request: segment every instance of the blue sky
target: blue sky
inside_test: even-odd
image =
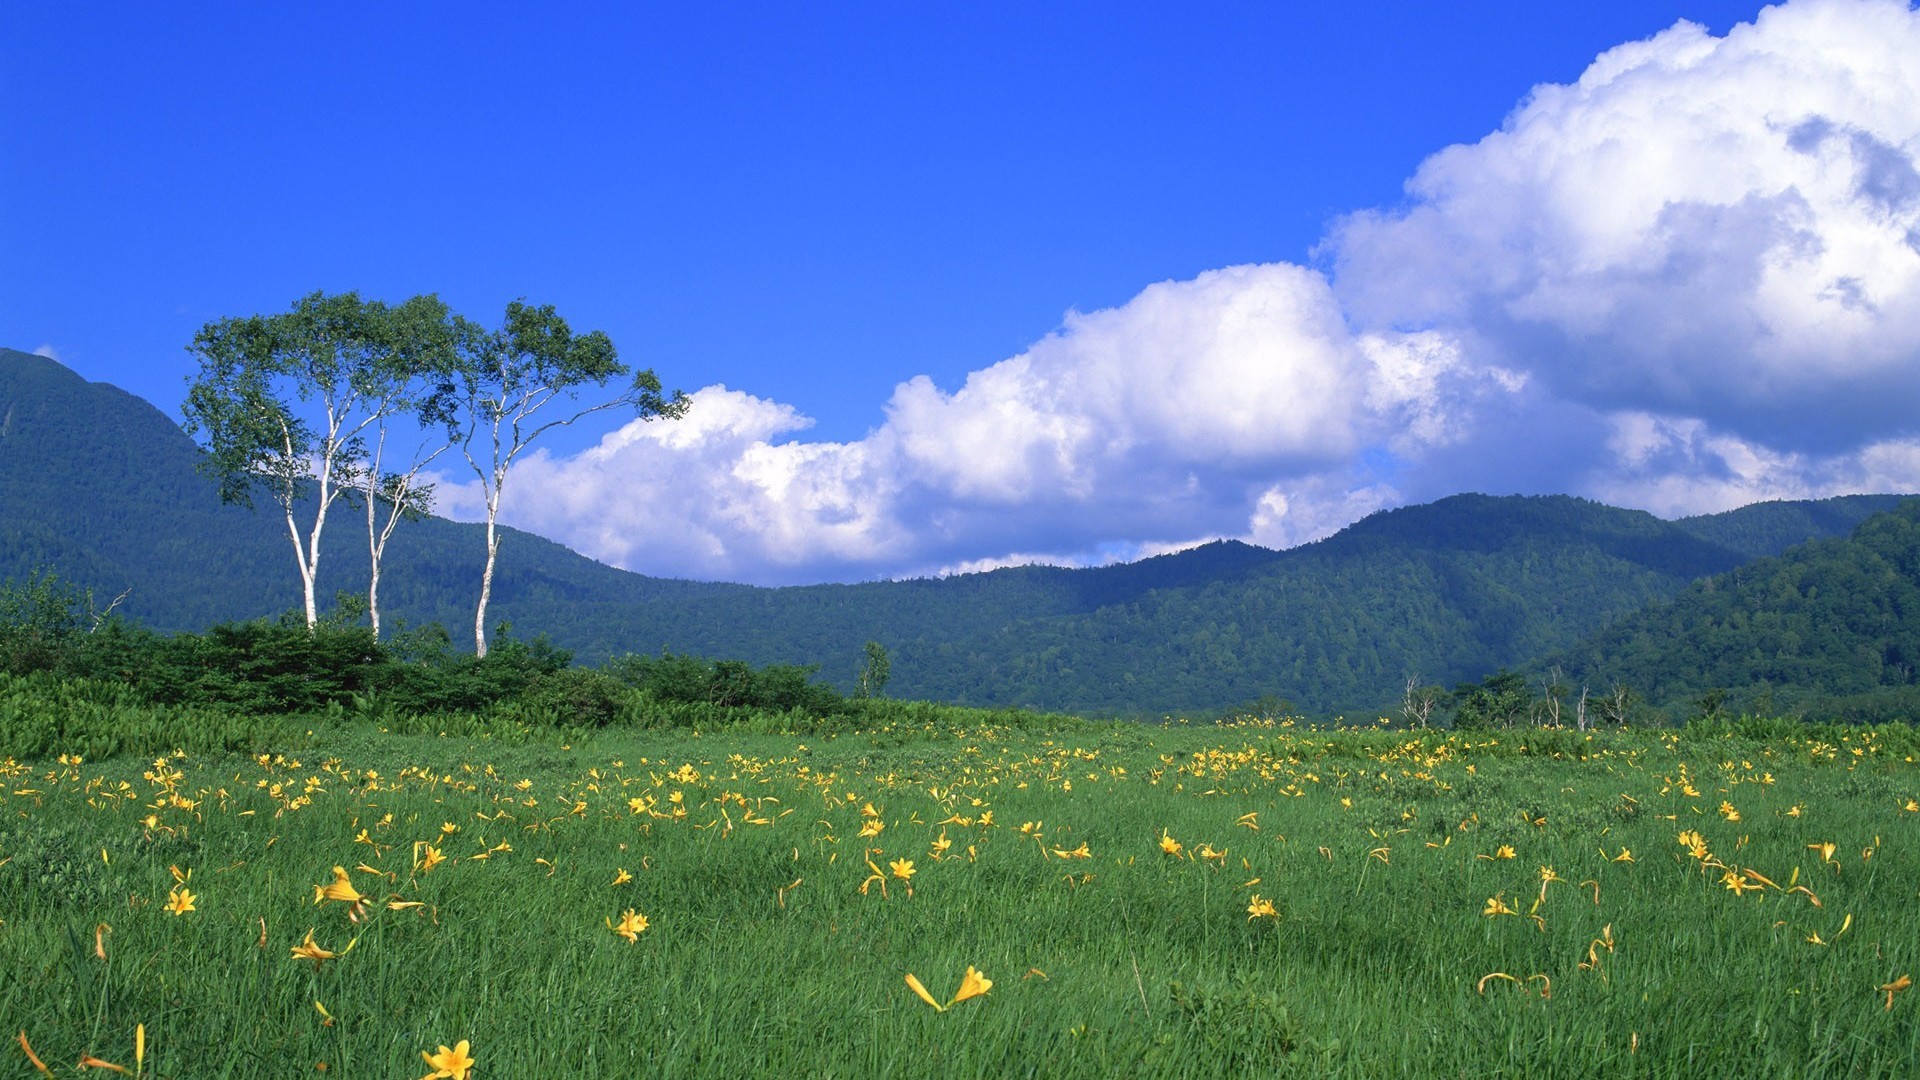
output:
[[[429,290],[483,321],[522,295],[613,337],[625,358],[700,396],[684,431],[588,430],[549,448],[507,519],[642,572],[775,583],[941,572],[1033,559],[1077,563],[1147,554],[1222,535],[1281,545],[1313,539],[1375,508],[1467,490],[1570,491],[1674,515],[1769,497],[1920,486],[1913,381],[1916,224],[1906,182],[1920,148],[1914,15],[1903,3],[1796,2],[1752,26],[1758,6],[1728,3],[1240,5],[867,5],[529,10],[503,5],[331,6],[297,14],[272,5],[10,5],[0,16],[0,345],[46,353],[177,413],[194,330],[219,316],[278,310],[314,288],[398,299]],[[473,512],[450,471],[444,509]]]

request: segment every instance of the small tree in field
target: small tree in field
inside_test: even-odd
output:
[[[1443,687],[1436,685],[1421,685],[1418,674],[1407,677],[1400,710],[1410,728],[1428,729],[1434,711],[1447,696]]]
[[[660,381],[650,369],[634,373],[618,360],[612,341],[601,331],[576,336],[552,306],[533,307],[517,300],[508,305],[503,326],[492,332],[467,331],[464,354],[451,383],[458,405],[449,430],[481,484],[486,508],[486,555],[474,625],[476,655],[487,654],[486,617],[499,547],[497,521],[501,498],[513,464],[541,434],[599,412],[629,408],[642,420],[680,417],[689,406],[684,393],[663,394]],[[603,390],[632,374],[611,396],[590,400],[581,398],[583,390]]]
[[[869,640],[864,647],[863,659],[858,678],[858,696],[864,699],[879,697],[890,678],[891,660],[887,649],[879,641]]]

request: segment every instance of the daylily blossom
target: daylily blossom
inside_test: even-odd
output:
[[[469,1080],[475,1060],[470,1054],[470,1042],[462,1039],[455,1047],[439,1046],[437,1053],[432,1054],[422,1051],[422,1057],[434,1071],[420,1080]]]
[[[935,999],[916,976],[909,972],[905,977],[905,982],[918,997],[939,1012],[943,1012],[960,1002],[986,994],[994,983],[969,964],[960,986],[953,997],[944,1005]]]
[[[327,885],[315,885],[315,904],[330,900],[357,905],[362,903],[366,898],[352,886],[348,873],[343,866],[335,866],[333,870],[335,880]]]
[[[624,938],[630,943],[636,942],[639,934],[649,928],[650,923],[647,917],[630,908],[625,910],[619,923],[615,924],[610,919],[605,921],[613,933]]]
[[[310,927],[302,944],[290,947],[293,958],[309,960],[314,963],[316,970],[327,960],[335,958],[337,954],[320,946],[315,941]]]
[[[172,915],[179,916],[196,909],[195,904],[197,897],[183,885],[170,891],[166,908]]]

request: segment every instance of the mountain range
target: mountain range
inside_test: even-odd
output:
[[[1211,714],[1265,700],[1323,715],[1387,710],[1409,681],[1453,686],[1500,669],[1552,662],[1588,678],[1638,679],[1650,701],[1696,692],[1703,683],[1625,660],[1662,655],[1660,641],[1697,624],[1689,613],[1726,600],[1729,583],[1760,581],[1781,556],[1812,540],[1827,560],[1847,558],[1856,529],[1902,504],[1897,494],[1769,503],[1673,521],[1572,497],[1463,495],[1375,514],[1320,542],[1280,552],[1226,540],[1134,563],[1084,569],[1030,566],[933,579],[769,588],[657,578],[605,566],[531,534],[507,529],[490,614],[524,636],[540,632],[584,661],[662,650],[767,663],[818,664],[828,682],[851,687],[867,640],[880,641],[892,655],[892,695],[983,705],[1035,707],[1114,715]],[[37,355],[0,349],[0,578],[50,569],[108,599],[129,590],[119,612],[158,631],[200,630],[214,623],[277,615],[299,601],[286,526],[271,510],[221,505],[213,483],[196,472],[199,448],[152,404]],[[469,626],[484,551],[479,526],[433,518],[403,525],[390,546],[380,589],[387,620]],[[365,519],[343,512],[329,519],[322,595],[366,590]],[[1698,673],[1718,687],[1752,684],[1731,660]],[[1882,679],[1920,658],[1895,646]],[[1912,587],[1914,566],[1894,560],[1891,572]]]

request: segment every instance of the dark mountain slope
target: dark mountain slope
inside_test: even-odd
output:
[[[1879,717],[1920,714],[1916,669],[1920,667],[1920,499],[1907,499],[1888,512],[1868,518],[1848,537],[1816,541],[1696,583],[1671,599],[1619,620],[1557,657],[1571,679],[1597,686],[1620,682],[1659,704],[1681,706],[1713,690],[1733,691],[1729,706]]]
[[[1815,501],[1772,501],[1757,503],[1726,512],[1678,519],[1674,524],[1700,539],[1738,552],[1750,559],[1778,555],[1799,544],[1819,539],[1849,535],[1865,518],[1891,510],[1908,497],[1901,495],[1850,495]]]

